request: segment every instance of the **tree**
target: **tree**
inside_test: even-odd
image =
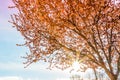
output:
[[[12,6],[18,9],[18,14],[11,15],[12,19],[11,23],[12,22],[16,28],[22,35],[25,39],[26,41],[24,45],[28,47],[29,47],[31,53],[24,57],[24,58],[28,60],[26,62],[27,66],[32,63],[41,60],[50,63],[50,68],[56,67],[61,69],[65,69],[71,66],[74,61],[77,60],[81,64],[83,64],[79,67],[83,69],[92,68],[96,68],[100,67],[100,68],[105,70],[106,73],[111,80],[117,80],[118,77],[120,73],[120,4],[115,2],[117,0],[13,0],[15,6]]]
[[[70,80],[84,80],[82,79],[81,78],[79,75],[72,75],[70,78]]]

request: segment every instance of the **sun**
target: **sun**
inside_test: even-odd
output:
[[[72,66],[74,70],[78,70],[80,67],[80,65],[78,61],[74,61],[72,65]]]

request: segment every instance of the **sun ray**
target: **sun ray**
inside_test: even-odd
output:
[[[78,61],[74,61],[72,65],[73,68],[76,72],[80,67],[80,65]]]

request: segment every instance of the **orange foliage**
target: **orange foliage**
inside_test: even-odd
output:
[[[94,68],[99,66],[99,67],[103,68],[110,78],[112,80],[116,80],[120,72],[120,5],[118,4],[117,6],[112,3],[111,0],[13,0],[14,3],[19,11],[19,13],[14,15],[12,15],[12,22],[25,39],[26,41],[25,45],[29,48],[31,53],[26,56],[28,57],[24,57],[27,59],[26,65],[37,61],[42,60],[46,61],[50,63],[50,68],[55,67],[62,69],[65,69],[71,66],[72,62],[76,59],[78,59],[81,63],[85,64],[84,69],[89,68],[87,67]],[[81,59],[84,58],[84,60]]]

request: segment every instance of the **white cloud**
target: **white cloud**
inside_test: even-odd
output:
[[[67,70],[63,71],[58,69],[53,69],[51,70],[47,69],[48,65],[47,63],[41,63],[43,62],[39,63],[34,63],[29,66],[26,68],[24,68],[25,64],[20,63],[16,63],[10,62],[6,63],[0,62],[0,70],[14,71],[32,71],[39,72],[43,73],[41,72],[46,73],[60,74],[69,75],[70,74],[69,71],[65,71]]]
[[[68,78],[57,78],[59,79],[55,79],[58,80],[71,80]]]
[[[36,78],[25,78],[17,76],[3,76],[5,77],[0,77],[0,80],[40,80],[42,79]],[[58,78],[55,80],[70,80],[70,78]]]
[[[39,64],[35,63],[37,64],[32,64],[26,68],[23,67],[26,65],[21,63],[23,62],[19,63],[10,62],[6,63],[0,62],[0,70],[14,70],[12,71],[17,70],[24,70],[37,71],[40,69],[41,69],[45,70],[46,68],[46,66],[42,64]]]
[[[26,65],[21,63],[23,62],[19,63],[11,62],[6,63],[0,62],[0,70],[4,70],[17,71],[22,71],[26,70],[31,71],[38,71],[39,73],[40,70],[44,72],[50,72],[48,71],[55,73],[63,73],[61,74],[65,73],[66,75],[69,74],[69,70],[61,71],[63,70],[57,69],[56,68],[51,70],[47,69],[49,65],[48,63],[44,63],[42,62],[38,63],[34,63],[30,65],[26,68],[24,68],[25,66]]]
[[[0,77],[0,80],[23,80],[23,78],[14,76],[8,76],[4,77]]]
[[[18,74],[23,77],[23,73],[22,75],[21,72],[24,73],[24,77],[29,77],[29,79],[26,79],[18,77],[14,77],[11,79],[11,76],[10,78],[6,77],[8,78],[1,78],[0,76],[0,80],[42,80],[47,80],[47,78],[43,78],[45,77],[40,75],[45,75],[46,76],[47,74],[50,79],[48,80],[57,80],[55,79],[60,80],[69,80],[67,79],[60,79],[63,78],[68,78],[71,74],[66,71],[58,70],[50,70],[45,68],[48,67],[48,66],[43,63],[35,63],[31,65],[26,68],[23,67],[25,66],[21,63],[14,63],[10,62],[8,63],[0,63],[0,72],[1,70],[6,72],[3,72],[6,73],[7,76],[11,75],[8,73],[7,72],[11,72],[12,75],[12,72],[14,72]],[[33,74],[33,76],[29,76],[29,72]],[[17,75],[13,73],[13,75],[17,76]],[[37,74],[35,77],[34,75],[37,73]]]
[[[33,78],[35,79],[31,78],[25,78],[17,76],[3,76],[5,77],[0,77],[0,80],[40,80],[37,78]]]

